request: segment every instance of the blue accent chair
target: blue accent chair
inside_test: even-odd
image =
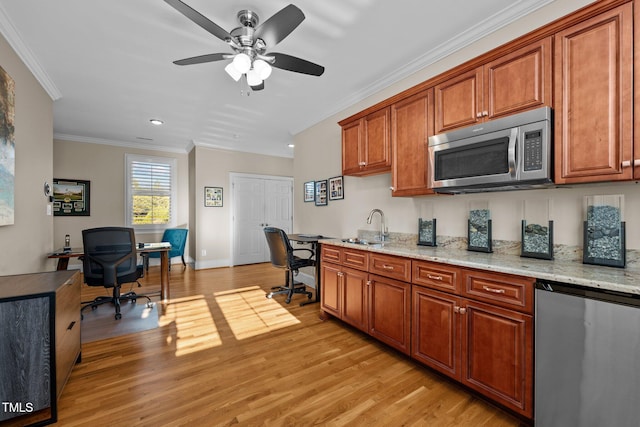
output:
[[[180,256],[182,260],[183,265],[186,266],[184,255],[188,230],[189,229],[177,228],[170,229],[165,229],[161,242],[170,242],[171,248],[168,253],[169,260],[174,257]],[[151,252],[146,254],[144,261],[146,271],[148,272],[148,258],[160,258],[160,252]],[[171,267],[171,263],[169,263],[169,268]]]

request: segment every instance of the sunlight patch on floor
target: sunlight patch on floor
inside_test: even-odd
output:
[[[214,293],[216,301],[237,340],[241,340],[291,326],[301,322],[274,299],[266,299],[264,290],[256,286]]]
[[[168,326],[172,329],[171,333],[167,338],[167,342],[175,347],[175,355],[179,356],[215,347],[222,345],[222,341],[208,305],[203,295],[196,295],[191,297],[185,298],[172,299],[170,304],[164,309],[164,313],[159,317],[159,326]]]

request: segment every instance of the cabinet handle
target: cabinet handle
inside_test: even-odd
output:
[[[391,191],[395,191],[395,187],[394,186],[390,186],[389,188]]]
[[[630,167],[632,164],[630,160],[626,160],[622,162],[622,167],[625,168]],[[635,162],[634,160],[634,164],[635,166]]]
[[[489,115],[488,111],[484,111],[483,114],[484,117],[487,117]]]
[[[459,313],[460,311],[460,307],[456,306],[454,306],[454,313]]]
[[[635,167],[639,167],[640,165],[640,159],[635,159],[634,161],[634,165]]]
[[[427,277],[432,280],[436,280],[441,281],[443,280],[442,276],[438,275],[437,276],[429,274],[427,274]]]
[[[466,308],[462,307],[459,308],[459,313],[463,315],[466,314]]]
[[[371,286],[372,283],[369,279],[366,283],[367,286]]]
[[[504,294],[505,292],[505,290],[503,289],[499,289],[491,288],[487,286],[483,286],[483,290],[494,293],[499,294]]]
[[[68,330],[69,330],[73,329],[74,325],[75,327],[76,321],[72,321],[69,325],[67,329]]]
[[[477,118],[481,118],[482,116],[482,112],[478,112],[476,116]]]
[[[342,272],[338,272],[337,275],[339,277],[343,277],[344,274]]]
[[[361,162],[360,161],[359,166],[363,167],[366,166],[366,162]]]
[[[385,265],[387,264],[383,265],[383,269],[388,270],[394,270],[394,267],[389,265]]]

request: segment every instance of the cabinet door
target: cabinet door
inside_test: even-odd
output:
[[[454,77],[436,86],[434,90],[435,106],[435,134],[441,133],[452,129],[475,124],[482,120],[482,67]]]
[[[428,184],[427,158],[428,153],[427,148],[428,137],[432,129],[433,114],[432,89],[393,104],[391,108],[392,134],[391,138],[392,148],[392,196],[411,196],[429,194],[433,193]]]
[[[546,105],[551,105],[552,87],[552,71],[551,38],[549,37],[520,49],[486,64],[484,68],[484,108],[487,114],[484,119],[492,119]]]
[[[462,324],[462,353],[463,357],[461,372],[463,383],[502,404],[527,417],[532,418],[533,372],[533,327],[532,316],[495,307],[485,304],[463,299],[463,303],[460,309],[460,320]]]
[[[351,269],[343,268],[342,284],[343,286],[342,292],[343,296],[342,305],[342,320],[368,333],[368,298],[367,285],[368,273],[361,271]]]
[[[391,166],[390,126],[390,110],[388,107],[368,115],[364,118],[364,158],[362,159],[365,163],[365,170],[374,172],[389,171]]]
[[[342,275],[340,266],[328,263],[321,263],[321,276],[322,280],[321,293],[321,306],[322,310],[336,317],[341,318],[341,285]]]
[[[361,159],[362,156],[360,152],[361,148],[361,133],[362,121],[357,120],[342,127],[342,167],[343,175],[358,174],[364,165]]]
[[[632,120],[633,48],[632,3],[627,3],[560,32],[555,37],[555,109],[555,183],[575,183],[632,179]]]
[[[370,335],[406,354],[410,354],[410,334],[411,286],[407,283],[385,278],[380,276],[370,275],[370,290],[369,331]]]
[[[412,316],[412,342],[411,357],[459,381],[460,377],[460,338],[459,317],[457,313],[459,309],[460,299],[445,293],[434,291],[421,286],[413,285],[412,290],[413,311]]]

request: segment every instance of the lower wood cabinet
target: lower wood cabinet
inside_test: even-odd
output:
[[[429,277],[436,278],[435,285],[424,286],[429,280],[419,279],[424,284],[412,286],[412,340],[411,357],[460,382],[512,410],[528,418],[533,417],[533,317],[528,310],[532,310],[533,280],[517,276],[448,267],[449,276],[441,275],[442,267],[420,261],[414,261],[414,270],[428,271]],[[493,298],[498,305],[512,304],[523,312],[460,296],[476,288],[479,296],[489,301]],[[448,282],[452,277],[465,282],[464,287],[457,283],[451,285],[452,293],[440,291],[442,281]]]
[[[368,333],[368,293],[367,289],[368,273],[334,264],[326,263],[322,263],[321,277],[322,277],[322,287],[321,306],[324,311]]]
[[[322,269],[322,292],[321,307],[324,312],[336,317],[437,371],[448,376],[524,417],[533,418],[533,279],[525,277],[473,269],[391,255],[334,247],[324,244],[323,248]]]
[[[533,365],[533,320],[532,316],[414,285],[413,290],[413,311],[412,322],[413,332],[411,356],[426,365],[459,381],[511,409],[527,417],[532,417]]]

